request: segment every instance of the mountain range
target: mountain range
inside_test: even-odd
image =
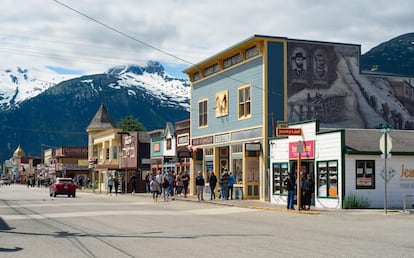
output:
[[[50,147],[67,146],[87,146],[86,128],[101,104],[105,104],[112,118],[116,123],[127,116],[131,115],[139,120],[148,131],[165,127],[166,122],[176,122],[189,118],[189,111],[190,85],[188,80],[175,78],[169,75],[158,61],[149,61],[145,67],[134,65],[115,67],[101,74],[78,76],[61,75],[45,68],[31,67],[0,70],[0,160],[9,159],[19,143],[28,156],[40,156],[42,146]],[[407,33],[378,45],[360,57],[360,70],[364,73],[370,73],[414,77],[414,33]]]
[[[87,136],[86,129],[101,104],[105,104],[114,122],[118,122],[127,116],[131,115],[139,120],[147,130],[164,128],[167,121],[174,122],[189,119],[189,106],[190,86],[187,80],[174,78],[166,73],[163,66],[158,62],[150,61],[145,68],[134,65],[111,68],[105,73],[65,79],[54,85],[53,80],[62,79],[61,75],[55,74],[48,79],[37,79],[38,74],[32,70],[20,68],[13,70],[5,70],[1,72],[0,103],[0,159],[9,158],[20,143],[27,156],[40,156],[42,145],[47,147],[72,146],[87,146]]]

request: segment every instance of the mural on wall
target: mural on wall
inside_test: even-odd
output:
[[[321,127],[336,128],[377,128],[381,124],[389,124],[395,129],[414,129],[414,78],[376,76],[360,74],[359,67],[359,46],[351,45],[328,44],[288,41],[287,105],[288,122],[295,122],[313,119],[319,119]]]
[[[216,117],[220,117],[223,116],[228,115],[228,91],[224,91],[216,93],[215,104],[215,109]]]

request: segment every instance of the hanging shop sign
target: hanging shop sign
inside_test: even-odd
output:
[[[298,144],[303,146],[303,148],[301,154],[301,158],[304,159],[314,159],[315,145],[315,141],[313,140],[309,140],[311,141],[307,141],[291,142],[289,144],[289,158],[292,159],[297,159],[299,155],[298,146]]]

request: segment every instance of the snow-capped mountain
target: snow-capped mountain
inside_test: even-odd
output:
[[[116,83],[108,85],[115,89],[119,89],[123,87],[132,88],[138,88],[150,93],[155,97],[161,100],[166,106],[174,106],[179,105],[189,111],[189,103],[190,91],[189,82],[185,80],[173,78],[165,72],[163,67],[157,62],[150,61],[147,67],[139,67],[133,65],[113,68],[108,71],[109,74],[118,76],[119,80]],[[129,91],[129,94],[135,94],[134,91]]]
[[[34,97],[42,93],[51,87],[62,81],[73,78],[73,75],[62,75],[46,68],[22,67],[16,67],[18,68],[0,69],[0,110],[9,109],[18,107],[21,102]]]
[[[190,93],[189,82],[186,80],[174,78],[168,74],[159,62],[149,61],[146,67],[141,67],[134,65],[116,67],[109,70],[106,74],[118,77],[118,80],[109,86],[115,89],[120,89],[124,87],[132,89],[139,88],[154,96],[162,101],[164,105],[171,106],[178,105],[189,111],[189,99]],[[18,108],[20,103],[37,96],[53,86],[70,79],[74,79],[80,76],[72,75],[62,75],[46,68],[24,68],[18,67],[13,69],[0,70],[0,107],[2,110]],[[132,90],[128,93],[134,94]],[[89,81],[83,81],[85,84]]]
[[[54,77],[40,77],[41,72],[23,69],[3,71],[3,80],[1,88],[0,133],[0,151],[8,156],[20,144],[28,156],[38,156],[40,143],[54,146],[87,146],[87,136],[86,129],[101,104],[105,104],[115,124],[127,116],[132,116],[140,121],[147,130],[164,129],[166,122],[175,123],[189,118],[189,108],[190,86],[187,80],[174,78],[167,73],[159,62],[148,62],[146,67],[132,65],[113,68],[102,74],[87,75],[66,79],[58,76]],[[58,81],[59,77],[62,81]]]

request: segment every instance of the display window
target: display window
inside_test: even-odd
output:
[[[276,195],[287,195],[287,192],[286,187],[283,183],[288,176],[288,163],[273,163],[272,167],[273,179],[273,194]]]
[[[356,189],[375,189],[375,161],[373,160],[356,160]]]
[[[243,176],[242,163],[242,159],[233,159],[232,161],[233,165],[232,163],[233,174],[235,178],[235,184],[243,184]]]
[[[338,161],[319,161],[317,164],[317,191],[318,197],[338,197]]]

